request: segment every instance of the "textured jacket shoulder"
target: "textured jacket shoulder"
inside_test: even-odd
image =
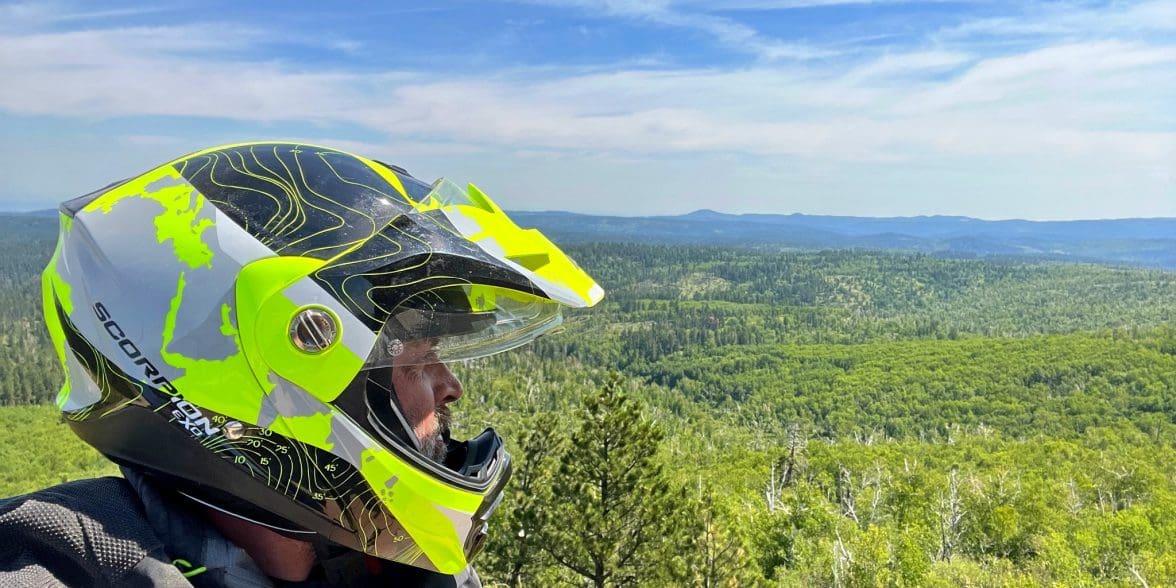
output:
[[[164,544],[156,535],[146,518],[139,497],[129,483],[121,478],[108,477],[71,482],[24,495],[0,500],[0,586],[192,586],[168,560]]]

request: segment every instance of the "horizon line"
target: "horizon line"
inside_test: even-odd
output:
[[[612,213],[582,212],[568,210],[548,209],[536,210],[508,209],[504,211],[511,215],[520,213],[529,214],[567,214],[583,216],[640,219],[675,219],[694,215],[711,214],[732,217],[762,216],[779,217],[849,218],[879,220],[934,219],[963,219],[984,222],[1020,222],[1043,223],[1093,222],[1110,221],[1176,221],[1176,217],[1145,217],[1133,216],[1129,217],[1077,218],[1031,218],[1013,217],[991,218],[945,213],[929,213],[909,215],[900,214],[885,216],[792,212],[725,212],[705,208],[682,213],[644,214],[640,215]],[[9,209],[0,207],[0,215],[32,215],[57,213],[59,209],[55,207],[28,209]]]

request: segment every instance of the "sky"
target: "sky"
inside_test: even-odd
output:
[[[41,210],[204,147],[241,141],[288,139],[339,148],[400,165],[427,182],[442,176],[475,183],[507,210],[557,210],[610,215],[671,215],[705,208],[725,212],[877,216],[960,215],[990,219],[1176,217],[1176,1],[1102,2],[835,0],[552,0],[429,2],[170,1],[143,3],[52,1],[7,4],[0,0],[0,210]]]

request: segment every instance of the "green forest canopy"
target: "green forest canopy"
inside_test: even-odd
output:
[[[573,430],[575,409],[619,372],[622,387],[664,434],[656,450],[666,480],[696,497],[681,509],[714,524],[708,536],[729,547],[726,565],[703,566],[715,577],[693,575],[703,543],[691,543],[687,554],[663,566],[668,575],[643,581],[872,585],[1044,585],[1176,583],[1176,330],[1176,273],[1134,268],[1005,260],[953,260],[926,255],[843,251],[758,252],[745,249],[594,243],[569,248],[609,293],[599,308],[571,313],[563,331],[521,351],[460,366],[467,392],[459,426],[473,433],[490,423],[519,440],[540,421],[557,432]],[[46,404],[55,394],[61,375],[39,319],[39,273],[54,242],[52,221],[31,218],[0,230],[0,314],[10,327],[1,335],[0,404]],[[0,409],[0,447],[4,447],[4,494],[114,469],[62,430],[49,406]],[[503,558],[520,534],[508,528],[496,534],[484,560],[485,576],[539,585],[576,578],[540,548],[513,568]],[[518,522],[508,499],[501,521]],[[527,446],[527,451],[556,452],[555,445]],[[539,468],[535,479],[561,474]]]

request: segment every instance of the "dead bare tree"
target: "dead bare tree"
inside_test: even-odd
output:
[[[1136,498],[1132,488],[1135,477],[1135,469],[1129,469],[1120,465],[1114,471],[1102,465],[1100,469],[1111,476],[1110,487],[1105,489],[1101,484],[1097,489],[1100,512],[1116,512],[1130,507]]]
[[[837,498],[843,514],[855,522],[864,530],[878,521],[880,509],[884,494],[884,481],[885,475],[880,464],[876,462],[873,468],[860,476],[855,484],[852,472],[843,466],[839,466],[839,472],[836,484]],[[861,502],[868,501],[868,505]]]
[[[789,487],[794,484],[797,477],[806,464],[805,453],[807,439],[802,433],[798,425],[791,424],[788,431],[789,438],[787,447],[784,455],[771,465],[771,469],[765,495],[769,511],[775,511],[781,508],[780,500],[783,489]]]
[[[853,563],[853,554],[849,550],[840,536],[839,530],[836,535],[836,539],[832,547],[833,563],[832,562],[833,584],[836,588],[846,585],[845,576],[850,570]]]
[[[1148,583],[1136,566],[1136,563],[1133,557],[1129,570],[1133,577],[1140,583],[1143,588],[1150,588]]]
[[[966,514],[959,493],[958,471],[954,468],[949,472],[947,492],[939,492],[936,511],[939,522],[941,539],[937,559],[943,561],[951,560],[959,544],[962,533],[962,523]]]
[[[765,498],[770,513],[781,509],[780,495],[784,486],[777,477],[777,464],[773,461],[770,471],[769,478],[765,492]]]
[[[843,466],[839,466],[839,472],[836,485],[838,500],[843,514],[855,522],[860,525],[861,523],[856,511],[856,497],[852,487],[852,480],[850,472]]]
[[[1072,476],[1067,483],[1068,493],[1067,505],[1068,509],[1071,514],[1076,514],[1082,509],[1084,505],[1081,494],[1079,490],[1076,482]]]

